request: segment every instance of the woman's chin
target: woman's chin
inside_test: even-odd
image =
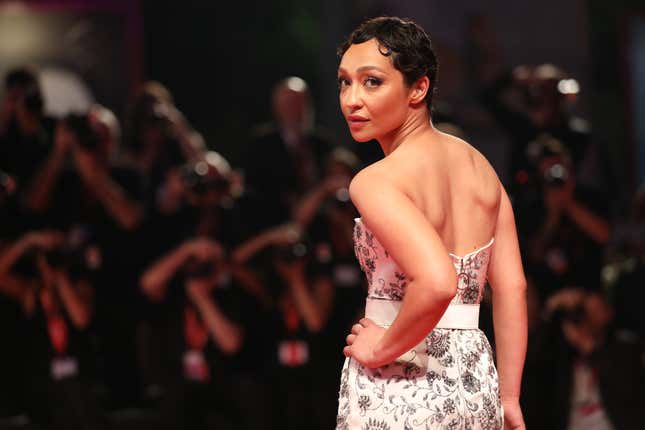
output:
[[[371,141],[375,137],[371,135],[366,133],[357,132],[353,132],[353,134],[350,130],[350,133],[352,137],[356,142],[361,142],[359,143]]]

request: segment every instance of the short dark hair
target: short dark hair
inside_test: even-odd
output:
[[[22,66],[10,70],[5,77],[5,89],[19,89],[23,94],[23,101],[26,107],[29,111],[39,115],[43,113],[44,105],[43,95],[40,86],[38,74],[34,67],[27,66]]]
[[[423,28],[411,20],[394,17],[383,16],[370,19],[360,24],[340,46],[337,53],[340,59],[352,44],[357,44],[376,39],[380,46],[380,52],[385,56],[391,57],[394,67],[401,72],[407,85],[411,87],[420,77],[428,76],[430,84],[425,100],[429,110],[432,111],[432,99],[435,92],[438,68],[438,62],[430,38]]]

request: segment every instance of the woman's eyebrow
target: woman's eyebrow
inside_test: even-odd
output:
[[[359,73],[371,70],[375,70],[385,74],[388,74],[384,70],[376,66],[370,65],[365,65],[367,66],[362,66],[356,69],[356,72]],[[344,68],[340,67],[338,69],[338,73],[347,73],[347,72]]]

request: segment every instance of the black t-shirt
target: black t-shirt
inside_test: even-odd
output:
[[[142,252],[141,229],[129,230],[122,227],[112,216],[106,207],[88,188],[75,170],[66,170],[60,176],[54,190],[53,205],[48,215],[52,227],[66,230],[75,225],[81,225],[89,232],[100,253],[100,273],[97,277],[97,293],[101,304],[110,305],[116,302],[130,310],[139,301],[138,292],[138,277],[142,268]],[[110,179],[118,185],[127,198],[136,204],[141,203],[142,191],[142,178],[135,169],[125,166],[110,168]]]
[[[55,120],[51,118],[44,118],[40,129],[34,136],[23,136],[19,133],[15,123],[10,125],[7,133],[0,137],[0,171],[10,176],[16,183],[16,189],[12,195],[7,198],[0,198],[0,234],[4,237],[15,238],[31,228],[42,226],[44,220],[24,209],[22,201],[34,178],[45,161],[52,146]]]
[[[241,166],[244,173],[245,183],[252,193],[260,198],[264,207],[263,216],[266,226],[282,222],[290,216],[290,207],[296,199],[312,185],[300,177],[299,172],[301,168],[309,169],[314,182],[320,179],[327,156],[333,148],[331,138],[321,129],[315,130],[303,137],[303,142],[300,147],[306,149],[308,154],[308,160],[304,161],[298,158],[297,152],[286,143],[278,129],[273,126],[260,127],[251,138],[246,147],[241,162]]]
[[[190,350],[202,354],[208,366],[210,377],[206,380],[192,380],[205,385],[214,384],[220,387],[233,383],[236,372],[253,371],[253,334],[254,330],[252,316],[256,309],[254,301],[243,290],[225,274],[209,294],[211,299],[227,319],[241,328],[244,337],[242,349],[233,355],[225,354],[214,341],[203,320],[198,309],[188,296],[185,289],[185,277],[179,274],[169,283],[166,296],[161,303],[148,303],[148,315],[153,328],[163,339],[158,357],[164,363],[163,367],[167,369],[169,380],[175,383],[191,380],[184,361],[189,359]],[[203,347],[191,344],[190,320],[195,317],[201,330],[205,330],[208,337]]]

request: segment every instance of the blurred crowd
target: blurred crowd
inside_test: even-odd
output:
[[[160,82],[145,82],[133,97],[123,119],[99,104],[57,119],[46,115],[37,71],[20,67],[6,74],[0,121],[0,338],[0,428],[59,429],[157,428],[180,429],[333,429],[344,340],[353,322],[362,316],[366,284],[355,258],[352,240],[353,219],[358,216],[347,191],[350,178],[369,161],[348,146],[339,144],[316,122],[308,83],[298,77],[286,77],[275,85],[271,94],[273,121],[250,127],[238,166],[208,144],[174,102],[172,92]],[[617,211],[611,205],[611,187],[599,180],[602,167],[587,124],[570,113],[577,83],[554,65],[518,66],[483,82],[478,100],[512,142],[507,189],[513,202],[529,289],[529,343],[522,398],[528,429],[641,429],[645,366],[643,292],[645,276],[645,188],[634,195],[630,211]],[[433,117],[438,129],[467,138],[467,131],[448,113],[438,108]],[[483,303],[480,326],[494,343],[490,298]]]

